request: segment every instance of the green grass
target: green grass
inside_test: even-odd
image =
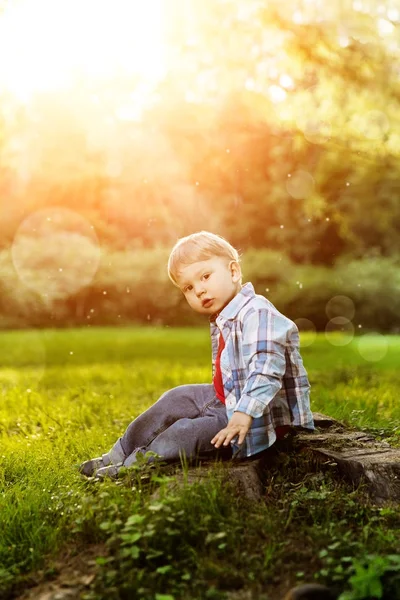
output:
[[[155,467],[128,472],[125,480],[98,484],[82,479],[76,468],[82,461],[108,450],[133,418],[153,403],[167,388],[186,383],[210,381],[210,347],[207,329],[93,328],[82,330],[1,332],[0,361],[0,596],[12,597],[28,583],[27,575],[43,568],[48,577],[53,576],[50,556],[71,548],[77,551],[96,543],[104,544],[108,559],[99,560],[99,574],[86,593],[87,599],[132,597],[163,600],[162,594],[176,598],[228,598],[230,591],[240,588],[252,589],[260,600],[276,599],[275,592],[298,581],[315,579],[349,589],[349,600],[369,598],[357,592],[356,568],[365,570],[365,579],[384,584],[383,592],[396,599],[395,564],[387,557],[400,555],[398,532],[400,518],[396,509],[379,509],[362,502],[363,489],[354,490],[296,456],[283,455],[272,476],[265,503],[251,507],[218,477],[218,464],[206,484],[194,485],[172,493],[167,486],[169,478]],[[397,369],[400,357],[400,337],[371,336],[363,340],[362,355],[387,352],[381,360],[367,360],[358,352],[359,337],[346,346],[334,346],[321,335],[311,345],[305,335],[302,356],[312,384],[312,409],[335,417],[354,427],[367,429],[400,447],[400,410]],[[159,501],[150,499],[155,488],[159,488]]]

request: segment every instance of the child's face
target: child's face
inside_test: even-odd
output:
[[[199,261],[182,267],[179,272],[177,282],[191,308],[200,313],[210,315],[221,311],[241,289],[241,272],[239,264],[235,261],[216,256],[203,261]]]

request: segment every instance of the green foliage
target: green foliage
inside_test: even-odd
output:
[[[174,482],[175,473],[155,463],[126,470],[122,480],[98,482],[81,478],[76,469],[81,462],[108,450],[133,418],[149,407],[168,387],[211,380],[208,330],[145,328],[91,329],[2,332],[0,350],[0,520],[2,531],[0,542],[0,589],[3,598],[11,598],[14,590],[26,587],[38,569],[54,575],[54,557],[68,549],[80,552],[93,543],[105,549],[98,558],[99,571],[86,600],[117,598],[121,588],[136,590],[138,598],[154,598],[157,593],[194,600],[200,597],[224,600],[229,590],[250,589],[255,597],[266,600],[289,575],[292,581],[319,581],[350,590],[356,562],[370,555],[385,557],[399,555],[399,514],[394,508],[377,509],[366,503],[362,491],[338,482],[330,471],[322,472],[299,453],[281,455],[267,482],[265,503],[250,504],[223,482],[218,464],[205,482],[176,488]],[[338,349],[320,335],[302,351],[312,385],[312,408],[400,444],[399,431],[398,375],[399,338],[387,336],[388,352],[382,360],[366,364],[357,349],[357,341]],[[380,578],[385,594],[396,589],[398,572],[387,568]],[[33,346],[43,344],[47,366],[34,362]]]
[[[183,25],[181,35],[169,36],[170,53],[179,63],[170,69],[140,122],[108,122],[104,140],[93,133],[104,129],[105,119],[120,106],[125,87],[131,90],[138,82],[126,79],[120,93],[110,93],[111,85],[78,95],[73,103],[56,95],[36,101],[34,114],[28,109],[15,109],[18,119],[6,117],[13,112],[5,96],[0,135],[2,154],[2,201],[7,214],[1,225],[1,242],[5,249],[11,245],[16,229],[25,215],[46,207],[65,206],[85,216],[95,229],[102,245],[116,250],[173,245],[177,237],[204,227],[225,235],[237,246],[276,249],[289,255],[296,262],[331,264],[340,255],[362,256],[372,248],[384,256],[399,254],[399,133],[398,57],[395,50],[399,27],[384,37],[379,27],[386,4],[370,3],[357,9],[349,5],[331,3],[322,17],[316,3],[240,1],[191,2],[190,34]],[[23,163],[31,135],[41,159],[31,165],[28,179],[22,181],[19,162]],[[306,171],[312,184],[307,189],[290,189],[287,183]],[[281,102],[274,100],[271,87],[285,95]],[[98,101],[94,109],[92,91]],[[19,139],[20,151],[12,143]]]
[[[324,329],[330,318],[326,310],[328,302],[335,296],[345,296],[353,302],[356,314],[350,316],[354,329],[359,332],[372,331],[395,331],[400,320],[400,303],[399,299],[400,281],[399,259],[395,257],[388,258],[372,257],[361,260],[339,261],[334,268],[302,266],[292,267],[290,281],[281,281],[269,291],[271,299],[282,312],[293,319],[306,318],[313,322],[317,330]],[[258,290],[263,293],[261,285]]]
[[[166,267],[168,255],[168,248],[157,248],[152,250],[110,251],[103,250],[99,268],[93,280],[81,290],[66,297],[41,297],[37,291],[30,290],[17,278],[6,251],[0,251],[0,262],[4,279],[0,279],[2,316],[0,323],[3,328],[34,326],[59,326],[140,323],[156,325],[200,325],[205,320],[189,308],[182,294],[168,278]],[[326,311],[326,305],[334,296],[347,296],[355,307],[355,315],[350,317],[358,334],[369,331],[396,332],[400,321],[400,281],[399,258],[372,256],[357,260],[338,260],[336,266],[330,267],[294,264],[285,254],[277,251],[250,249],[242,257],[243,282],[252,281],[257,292],[269,298],[281,312],[293,319],[306,318],[312,321],[317,330],[324,330],[330,318]],[[38,280],[47,278],[47,267],[37,274]]]
[[[123,522],[112,518],[100,524],[100,528],[108,534],[109,557],[97,559],[102,569],[93,591],[107,593],[110,598],[126,597],[130,594],[143,598],[153,598],[155,589],[170,593],[173,597],[182,595],[190,582],[195,582],[192,590],[204,595],[208,585],[202,584],[197,570],[202,567],[198,557],[208,554],[208,559],[217,561],[233,545],[236,526],[235,521],[237,517],[235,506],[231,501],[232,493],[228,484],[211,475],[206,484],[193,484],[177,493],[169,490],[170,478],[152,474],[148,483],[153,489],[155,481],[160,487],[157,501],[149,496],[149,489],[142,488],[142,504],[137,513],[133,513]],[[127,477],[132,476],[133,467],[127,470]],[[143,467],[136,467],[136,471],[143,471]]]
[[[170,42],[177,54],[184,56],[186,80],[172,70],[158,90],[159,103],[144,113],[141,123],[115,122],[110,133],[119,150],[94,144],[85,124],[93,109],[89,95],[80,95],[77,107],[56,97],[36,104],[34,121],[29,110],[20,110],[18,120],[1,117],[1,160],[3,216],[0,228],[0,328],[136,323],[191,325],[201,323],[166,277],[167,252],[178,237],[203,228],[223,234],[242,251],[245,275],[288,316],[311,319],[320,331],[326,326],[325,305],[332,295],[345,294],[356,304],[356,322],[365,330],[389,332],[398,327],[400,238],[399,167],[400,142],[399,133],[398,57],[393,49],[398,27],[386,38],[378,33],[384,5],[370,3],[368,11],[331,5],[322,19],[314,3],[274,2],[193,2],[194,45],[180,36]],[[16,231],[24,218],[43,210],[67,209],[83,217],[91,233],[86,237],[63,221],[58,249],[49,244],[49,236],[32,227],[20,259],[24,266],[16,271],[12,261]],[[19,182],[18,149],[13,164],[8,164],[12,140],[32,137],[38,140],[38,152],[42,157],[25,182]],[[98,239],[102,256],[94,281],[85,281],[85,262],[97,249],[92,239]],[[96,117],[100,131],[111,108],[99,89]],[[285,101],[275,102],[270,95],[274,86],[286,94]],[[60,254],[68,259],[68,267],[57,280]],[[109,162],[116,162],[118,174],[109,172]]]
[[[371,598],[398,599],[400,590],[400,579],[398,573],[400,566],[399,542],[395,542],[396,554],[386,554],[384,548],[389,539],[394,540],[395,532],[382,527],[384,518],[387,525],[398,521],[399,515],[397,508],[380,508],[369,506],[363,497],[363,489],[349,490],[345,493],[341,485],[333,485],[333,474],[327,466],[315,474],[312,460],[308,465],[308,471],[304,473],[299,456],[294,455],[289,458],[283,455],[278,467],[280,474],[275,480],[275,486],[269,490],[269,500],[284,519],[284,530],[290,538],[295,528],[311,530],[314,538],[318,538],[319,549],[317,553],[318,567],[313,576],[318,581],[329,585],[334,589],[338,590],[350,585],[351,591],[342,593],[339,600],[370,600]],[[298,571],[296,575],[300,580],[306,580],[304,571]],[[284,494],[280,496],[276,489],[281,486]],[[378,588],[381,595],[374,595]],[[368,547],[375,553],[369,554]],[[284,475],[281,474],[284,466]]]
[[[349,582],[351,586],[351,590],[340,595],[339,600],[368,600],[373,597],[378,599],[387,598],[400,598],[400,555],[391,555],[385,556],[369,555],[361,560],[355,560],[353,563],[354,574],[350,577]],[[383,580],[386,575],[386,592],[384,589]],[[389,581],[388,574],[395,576]]]

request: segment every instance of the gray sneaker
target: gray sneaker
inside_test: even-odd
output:
[[[124,453],[119,438],[118,440],[111,450],[100,457],[95,458],[84,462],[80,465],[79,470],[80,473],[88,477],[92,476],[99,470],[111,466],[121,466],[126,457]]]
[[[95,477],[95,479],[100,479],[102,480],[106,478],[117,479],[120,469],[124,466],[122,462],[117,464],[113,465],[104,466],[96,470]]]
[[[95,475],[95,479],[103,479],[108,477],[113,479],[117,479],[122,466],[126,468],[131,466],[137,462],[137,453],[144,454],[145,450],[139,447],[134,449],[132,453],[121,461],[117,463],[113,464],[108,464],[97,469]]]
[[[79,466],[79,472],[84,475],[88,477],[92,476],[95,471],[100,468],[105,466],[105,464],[102,457],[98,457],[84,462]]]

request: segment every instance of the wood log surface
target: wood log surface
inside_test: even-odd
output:
[[[378,505],[400,503],[400,449],[391,447],[387,442],[377,440],[374,436],[364,432],[351,430],[337,420],[319,413],[313,413],[315,428],[313,432],[296,430],[286,439],[252,458],[223,461],[223,468],[226,477],[236,485],[239,493],[253,501],[260,501],[265,495],[265,489],[268,482],[268,473],[276,459],[277,452],[287,451],[298,452],[306,460],[312,458],[321,464],[329,462],[339,475],[355,485],[364,484],[371,501]],[[189,484],[207,477],[207,467],[212,463],[205,461],[197,466],[189,466],[186,479]],[[183,478],[178,469],[175,474],[176,480],[175,485],[181,485]]]

